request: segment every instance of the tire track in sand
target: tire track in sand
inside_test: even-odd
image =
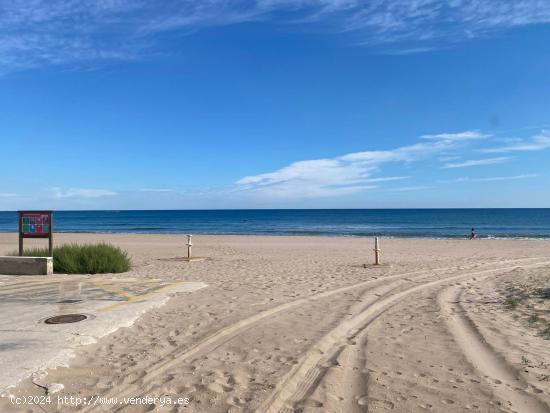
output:
[[[512,270],[519,267],[530,268],[550,265],[550,261],[536,263],[495,268],[476,271],[427,282],[390,295],[375,301],[360,313],[344,320],[334,329],[326,335],[307,352],[301,361],[290,370],[277,385],[274,391],[259,407],[258,412],[273,413],[290,413],[295,411],[295,406],[301,402],[309,394],[313,391],[327,370],[327,366],[346,346],[345,341],[357,337],[367,329],[370,324],[399,300],[419,291],[449,282],[471,278],[482,275],[486,278],[499,272]],[[539,409],[528,412],[538,413]],[[540,410],[541,413],[549,410]]]
[[[392,275],[383,276],[358,283],[302,298],[268,309],[223,328],[192,346],[183,350],[178,349],[166,354],[160,362],[152,364],[145,369],[146,375],[140,379],[140,383],[131,383],[118,386],[111,391],[101,395],[103,397],[116,397],[120,398],[138,396],[146,393],[145,383],[153,380],[184,361],[200,356],[216,349],[239,334],[244,332],[253,327],[256,323],[309,302],[320,300],[342,293],[374,284],[382,284],[386,287],[390,285],[385,283],[389,280],[415,282],[412,280],[428,275],[435,275],[434,273],[465,270],[464,267],[455,266],[451,267],[430,268]],[[543,257],[529,257],[503,261],[498,261],[498,263],[523,261],[536,259],[540,259]],[[90,405],[83,408],[81,412],[100,411],[101,407]],[[495,261],[488,263],[478,264],[471,266],[474,268],[487,265],[496,265]],[[406,279],[412,276],[417,276],[410,279]]]
[[[438,296],[438,303],[447,325],[448,329],[470,364],[484,376],[488,378],[494,393],[508,407],[517,412],[534,413],[546,413],[550,411],[550,407],[530,391],[534,388],[521,378],[518,371],[506,361],[505,357],[498,352],[486,342],[483,336],[467,313],[460,301],[461,296],[465,286],[460,284],[445,289]]]
[[[160,376],[175,366],[187,360],[198,357],[216,349],[238,335],[250,329],[257,323],[269,318],[309,302],[321,300],[341,293],[375,284],[381,284],[385,287],[390,286],[385,283],[389,280],[412,282],[416,279],[434,272],[451,270],[456,267],[445,267],[435,269],[421,270],[380,277],[306,297],[295,300],[266,310],[221,329],[198,343],[184,350],[174,351],[165,356],[161,362],[153,364],[146,369],[147,374],[141,378],[142,383],[149,382]],[[137,396],[148,393],[143,384],[132,383],[125,385],[119,386],[111,392],[108,392],[101,397],[116,397],[120,398]],[[91,405],[83,408],[80,412],[100,411],[102,407]]]

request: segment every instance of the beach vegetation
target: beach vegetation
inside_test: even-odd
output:
[[[547,288],[538,288],[535,292],[538,297],[545,299],[550,299],[550,287],[545,287]]]
[[[127,253],[117,246],[106,243],[98,243],[96,244],[66,244],[54,248],[53,253],[53,265],[55,273],[77,274],[121,273],[130,270],[130,260]],[[24,251],[23,255],[31,257],[42,257],[49,256],[48,248],[31,248]],[[18,255],[17,252],[10,255]]]
[[[534,324],[535,323],[539,320],[539,316],[535,314],[533,314],[529,316],[528,321],[530,324]]]
[[[515,297],[508,297],[504,302],[504,304],[508,310],[514,310],[518,308],[518,307],[521,303],[521,298]]]

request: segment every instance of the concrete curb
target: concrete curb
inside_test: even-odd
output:
[[[0,256],[0,274],[5,275],[49,275],[53,274],[53,257],[31,257],[9,256]]]

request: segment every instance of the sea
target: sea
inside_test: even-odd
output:
[[[327,236],[377,236],[431,238],[467,238],[474,227],[479,238],[550,239],[550,208],[539,209],[268,209],[246,210],[152,210],[54,211],[54,231],[80,233],[90,232],[101,233],[204,234],[292,235]],[[18,228],[17,211],[0,212],[0,232],[16,232]]]

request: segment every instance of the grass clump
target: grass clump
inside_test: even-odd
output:
[[[521,303],[521,299],[516,297],[509,297],[504,301],[504,305],[505,305],[507,309],[511,310],[515,310]]]
[[[539,316],[535,314],[531,315],[530,315],[528,319],[529,324],[533,324],[539,321]]]
[[[99,243],[97,244],[67,244],[59,247],[55,247],[53,251],[53,260],[54,272],[72,274],[122,273],[130,270],[130,261],[127,253],[118,247],[105,243]],[[40,257],[44,257],[49,255],[47,248],[32,248],[24,251],[23,256]]]
[[[548,288],[537,288],[535,292],[538,297],[545,299],[550,299],[550,287],[546,287]]]

